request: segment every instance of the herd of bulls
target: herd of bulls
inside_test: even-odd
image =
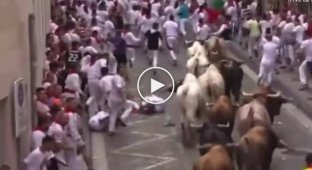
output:
[[[278,91],[277,93],[268,87],[259,87],[255,93],[245,93],[241,89],[244,74],[240,62],[230,58],[226,46],[226,42],[218,38],[213,37],[205,42],[200,42],[196,41],[189,44],[188,51],[189,58],[186,65],[188,72],[183,80],[176,82],[174,88],[181,110],[183,141],[186,146],[193,146],[197,142],[199,146],[200,158],[194,165],[193,170],[269,170],[273,152],[276,147],[287,147],[285,143],[276,136],[271,127],[275,115],[278,115],[282,104],[287,102],[292,99],[282,96]],[[244,97],[244,101],[239,100],[242,94]],[[197,138],[196,142],[191,140]]]

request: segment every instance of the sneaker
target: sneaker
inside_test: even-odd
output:
[[[129,62],[129,67],[132,68],[133,66],[133,60],[130,59]]]
[[[124,127],[128,126],[126,124],[122,119],[118,118],[117,121],[117,125],[119,125],[123,127]]]
[[[114,132],[108,132],[108,135],[112,137],[115,136],[116,133]]]
[[[177,60],[174,60],[173,62],[173,66],[177,66]]]
[[[299,91],[303,91],[308,90],[308,86],[306,85],[302,85],[301,89],[300,87],[299,90]]]

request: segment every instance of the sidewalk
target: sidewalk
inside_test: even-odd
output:
[[[293,104],[294,104],[305,112],[309,118],[312,118],[312,95],[311,90],[307,91],[299,91],[300,85],[298,71],[289,72],[288,70],[283,69],[279,69],[279,75],[275,74],[274,77],[273,87],[282,91],[282,92],[285,96],[290,97],[294,99]],[[239,57],[247,65],[254,71],[258,74],[260,59],[254,59],[252,60],[248,58],[247,54],[247,50],[243,50],[237,43],[233,42],[229,42],[228,47],[229,51],[233,53],[234,55]]]

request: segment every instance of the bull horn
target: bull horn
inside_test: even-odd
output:
[[[206,144],[198,146],[198,149],[205,149],[210,148],[216,144],[208,143],[206,143]]]
[[[210,107],[214,105],[214,103],[210,103],[208,102],[207,101],[206,106]]]
[[[237,143],[228,143],[224,146],[229,147],[238,147],[239,144]]]
[[[248,93],[244,91],[241,91],[241,93],[243,96],[250,97],[254,95],[252,93]]]
[[[279,90],[276,94],[267,94],[267,97],[273,97],[271,98],[278,97],[282,94],[281,93]]]
[[[295,101],[294,100],[294,98],[290,98],[290,97],[283,96],[283,98],[289,102]]]
[[[223,59],[218,62],[223,63],[228,62],[228,60],[224,59]]]

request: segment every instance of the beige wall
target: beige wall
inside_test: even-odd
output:
[[[8,164],[14,170],[18,170],[18,165],[22,159],[30,150],[31,116],[31,106],[30,101],[31,97],[30,90],[31,85],[30,78],[31,73],[30,70],[31,64],[29,53],[28,19],[28,15],[34,12],[36,19],[36,32],[37,48],[36,52],[38,59],[36,66],[37,66],[36,78],[36,85],[40,84],[42,72],[41,70],[44,57],[45,47],[44,48],[45,35],[48,28],[49,9],[49,1],[45,0],[0,0],[0,49],[1,53],[0,62],[0,131],[0,164]],[[19,139],[15,139],[14,127],[11,92],[12,83],[19,78],[25,78],[27,85],[27,107],[26,111],[27,117],[27,131],[22,134]]]

